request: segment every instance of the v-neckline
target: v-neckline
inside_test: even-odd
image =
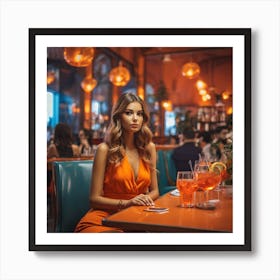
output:
[[[127,155],[125,155],[125,157],[132,172],[133,177],[134,181],[134,182],[138,182],[137,181],[139,177],[139,173],[141,161],[140,157],[139,156],[138,163],[138,167],[137,174],[135,173],[133,168],[131,164]]]

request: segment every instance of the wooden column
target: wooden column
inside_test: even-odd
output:
[[[137,73],[138,71],[137,83],[138,81],[137,88],[137,92],[138,96],[140,96],[144,101],[145,97],[145,75],[144,77],[145,71],[145,60],[144,56],[140,55],[139,54],[138,61],[138,66]]]
[[[84,120],[83,127],[87,129],[91,129],[91,97],[91,92],[84,92]]]
[[[117,86],[113,85],[112,86],[112,106],[116,103],[119,97],[119,90]]]

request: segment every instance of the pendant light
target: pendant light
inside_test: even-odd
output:
[[[198,77],[200,73],[200,66],[196,63],[191,61],[184,64],[182,68],[182,75],[187,78],[189,79],[193,79]]]
[[[92,61],[94,57],[94,48],[90,47],[65,47],[64,50],[64,58],[66,62],[72,66],[77,67],[85,67],[89,65]]]
[[[125,67],[123,66],[122,61],[120,61],[118,66],[112,69],[109,74],[109,80],[116,86],[124,86],[129,82],[130,78],[130,74],[129,70]]]
[[[90,92],[96,87],[97,83],[96,79],[95,79],[91,77],[86,77],[82,80],[81,85],[82,89],[86,92]]]
[[[95,88],[97,84],[97,80],[92,77],[92,62],[86,69],[86,75],[84,79],[82,80],[81,85],[82,89],[86,92],[89,93]]]

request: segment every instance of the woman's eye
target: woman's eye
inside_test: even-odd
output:
[[[125,111],[124,113],[128,116],[130,116],[134,114],[134,112],[130,111]],[[143,112],[137,112],[137,114],[136,112],[137,116],[143,116]]]

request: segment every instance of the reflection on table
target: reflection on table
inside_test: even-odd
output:
[[[164,213],[157,213],[144,211],[148,206],[133,206],[110,216],[103,220],[103,224],[107,226],[117,227],[122,229],[127,232],[189,232],[232,232],[232,187],[223,188],[217,195],[219,199],[214,210],[207,210],[196,208],[183,208],[179,206],[179,197],[172,195],[170,192],[162,196],[155,202],[156,206],[169,208],[169,211]]]

